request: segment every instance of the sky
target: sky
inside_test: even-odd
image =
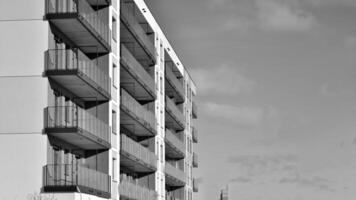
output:
[[[356,38],[356,0],[150,0],[146,0],[148,5],[185,66],[191,73],[198,87],[197,97],[199,116],[196,123],[199,131],[199,143],[194,147],[199,156],[199,168],[193,171],[199,182],[199,192],[194,197],[198,200],[218,200],[219,190],[228,184],[230,200],[350,200],[356,198]]]
[[[199,193],[193,195],[196,200],[217,200],[221,188],[229,185],[230,200],[354,200],[356,196],[356,29],[356,0],[146,0],[148,5],[185,66],[191,73],[198,87],[197,99],[199,116],[196,125],[199,131],[199,143],[194,147],[199,156],[199,168],[194,170],[194,175],[199,181]],[[44,52],[47,45],[46,23],[39,21],[22,23],[0,23],[0,75],[41,74],[44,67],[35,64],[43,61],[43,53],[33,57],[28,52]],[[14,79],[1,79],[0,111],[8,114],[6,119],[0,119],[0,131],[37,131],[41,129],[41,119],[33,117],[31,122],[25,112],[40,117],[47,100],[42,98],[46,90],[44,78]],[[34,184],[41,185],[41,177],[35,177],[21,168],[16,170],[25,180],[21,181],[13,180],[9,172],[16,166],[25,166],[34,154],[45,155],[39,147],[41,135],[13,136],[10,141],[0,139],[0,146],[6,146],[11,155],[4,151],[0,152],[1,159],[13,162],[2,162],[0,179],[13,181],[1,186],[4,190],[12,189],[18,192],[26,189],[27,180],[36,180]],[[5,5],[0,0],[0,18],[43,18],[43,0],[24,1],[13,0]],[[25,160],[15,159],[17,152],[27,156]],[[41,163],[29,170],[41,173]],[[28,98],[28,93],[39,93]],[[39,163],[46,161],[41,156]],[[19,87],[22,92],[16,92]]]

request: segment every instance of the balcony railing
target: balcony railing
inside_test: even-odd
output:
[[[168,97],[166,96],[165,100],[166,106],[166,110],[168,113],[174,120],[173,124],[178,124],[178,127],[175,127],[176,130],[184,130],[185,126],[185,118],[183,114],[178,108],[174,102]],[[166,122],[168,119],[169,118],[166,118]]]
[[[127,114],[131,116],[132,120],[137,121],[148,130],[151,134],[151,135],[155,135],[156,133],[156,120],[154,114],[145,108],[139,103],[127,92],[123,89],[121,89],[121,102],[120,106]],[[122,119],[120,123],[125,123]],[[130,123],[130,126],[132,126],[132,123]]]
[[[47,20],[66,19],[70,19],[75,18],[79,20],[82,24],[84,26],[90,30],[101,43],[105,43],[106,48],[110,49],[111,39],[110,34],[110,30],[108,24],[108,22],[104,22],[99,15],[99,13],[94,10],[89,4],[86,0],[46,0],[45,8],[46,16]],[[73,42],[78,39],[78,41],[83,41],[79,39],[84,35],[78,35],[78,33],[69,33],[74,35],[68,35]],[[73,28],[68,25],[60,28],[65,28],[61,31],[66,34],[69,28]],[[83,46],[86,44],[77,45],[79,46]],[[74,29],[70,31],[75,32]],[[74,28],[79,28],[78,26]],[[73,36],[73,38],[70,37]]]
[[[171,163],[166,162],[165,165],[166,183],[169,183],[176,182],[171,185],[178,186],[184,186],[185,184],[185,175],[184,171],[181,170],[177,168],[170,164]],[[172,181],[170,181],[166,179],[174,180]]]
[[[175,96],[177,101],[177,102],[182,103],[186,100],[185,99],[183,84],[179,82],[179,81],[176,76],[169,67],[166,67],[165,69],[166,79],[170,86],[172,87],[174,91],[172,96]],[[167,86],[166,87],[167,89]]]
[[[158,159],[156,155],[140,144],[131,139],[125,135],[121,133],[121,141],[120,139],[121,145],[121,152],[124,156],[129,158],[135,162],[137,162],[147,168],[150,169],[146,171],[155,171],[157,168],[157,159]]]
[[[96,62],[93,61],[88,58],[78,49],[70,50],[72,49],[54,49],[45,51],[45,75],[50,76],[56,76],[56,79],[60,79],[59,76],[63,76],[63,81],[66,87],[69,81],[67,76],[72,74],[80,77],[82,81],[99,93],[103,96],[95,95],[99,98],[105,98],[110,99],[110,79],[108,73],[104,73],[98,66]],[[77,91],[74,89],[70,92],[74,93],[78,92],[78,96],[90,97],[86,94],[85,94],[83,90]],[[61,82],[61,80],[57,80],[57,82]],[[78,86],[74,87],[78,89]]]
[[[132,180],[125,179],[120,181],[119,188],[120,196],[124,197],[128,199],[137,200],[157,200],[157,195],[156,191],[143,187],[139,185]]]
[[[139,83],[147,92],[152,98],[153,101],[156,98],[155,89],[155,83],[153,79],[143,67],[135,58],[131,53],[125,46],[126,45],[121,45],[121,59],[120,61],[121,63],[131,75],[132,77],[136,79]],[[141,96],[143,95],[138,95]]]
[[[81,166],[77,165],[63,164],[49,164],[43,167],[43,183],[44,191],[47,192],[65,191],[70,192],[82,192],[95,195],[106,198],[111,198],[111,180],[110,176],[101,172]]]
[[[173,196],[173,195],[166,193],[166,195],[165,199],[168,200],[179,200],[181,199]]]
[[[197,179],[193,178],[193,192],[198,192],[198,184]]]
[[[156,61],[156,56],[154,44],[151,41],[144,30],[139,23],[137,19],[134,15],[130,10],[130,9],[125,3],[121,3],[121,8],[120,12],[121,16],[121,20],[126,26],[138,42],[142,47],[148,56],[153,62],[154,64]]]
[[[194,151],[193,154],[193,167],[198,167],[198,156]]]
[[[110,148],[110,129],[108,124],[102,121],[93,115],[78,107],[66,106],[56,106],[45,108],[44,113],[44,124],[45,132],[50,135],[56,137],[60,138],[63,140],[67,140],[66,142],[79,146],[85,149],[92,147],[94,143],[96,148]],[[78,141],[73,139],[69,137],[67,133],[74,133],[74,137],[81,140],[86,140],[84,141]]]
[[[198,143],[198,130],[193,126],[191,126],[192,136],[192,138],[194,143]]]
[[[197,109],[198,109],[196,104],[193,100],[192,105],[192,115],[195,120],[198,116],[197,111]]]
[[[170,149],[173,149],[173,151],[171,150],[167,150],[167,147],[166,150],[166,155],[168,155],[170,157],[180,159],[185,157],[185,147],[183,141],[175,135],[168,129],[166,129],[165,134],[165,140],[167,144],[167,146],[170,146]]]

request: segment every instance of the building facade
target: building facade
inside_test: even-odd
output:
[[[48,22],[48,48],[44,54],[44,66],[43,77],[48,81],[47,102],[43,116],[43,134],[46,139],[46,162],[43,167],[41,194],[50,195],[58,200],[111,199],[155,200],[192,200],[193,193],[199,190],[192,172],[194,167],[198,167],[198,158],[193,144],[198,142],[197,131],[194,121],[197,117],[196,88],[188,72],[175,53],[143,0],[45,0],[44,20]]]

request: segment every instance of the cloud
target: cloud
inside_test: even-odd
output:
[[[282,184],[293,184],[304,187],[310,187],[315,188],[321,190],[330,191],[334,191],[330,186],[330,181],[324,178],[323,178],[316,176],[312,178],[301,177],[298,175],[294,177],[288,177],[282,178],[279,182]]]
[[[280,176],[289,176],[295,174],[297,166],[298,158],[296,155],[290,154],[283,155],[238,155],[227,158],[227,162],[238,168],[239,176],[243,176],[252,179],[256,180],[267,175],[271,175],[276,172]]]
[[[319,93],[323,96],[330,97],[334,97],[349,96],[355,94],[355,92],[354,88],[348,87],[346,85],[346,87],[340,84],[334,83],[336,84],[323,83],[325,84],[322,84],[319,90]]]
[[[242,74],[237,71],[234,66],[224,65],[211,68],[203,68],[193,69],[191,72],[199,88],[199,93],[202,95],[222,95],[233,96],[239,94],[251,92],[256,86],[256,82],[248,78]]]
[[[352,35],[353,36],[348,36],[345,40],[345,42],[346,46],[352,48],[356,47],[356,36]]]
[[[203,103],[203,108],[207,115],[209,115],[215,118],[225,119],[237,123],[238,125],[249,126],[253,126],[258,125],[264,118],[264,114],[265,116],[264,110],[258,107],[246,106],[241,106],[225,105],[217,104],[212,102],[208,102],[204,104]]]
[[[309,0],[297,0],[299,1],[291,0],[243,0],[239,1],[233,0],[209,0],[209,7],[216,13],[224,16],[219,18],[222,30],[225,30],[229,31],[234,30],[239,33],[242,31],[245,32],[252,29],[256,29],[266,31],[297,31],[299,32],[311,30],[317,23],[316,17],[303,6],[310,5],[316,5],[317,3],[310,3]]]
[[[320,176],[311,176],[304,173],[299,167],[299,156],[292,154],[278,154],[274,155],[238,155],[227,158],[229,159],[226,161],[234,167],[234,172],[236,173],[235,178],[231,178],[228,182],[234,183],[245,184],[254,183],[288,185],[294,185],[307,188],[331,192],[334,191],[331,181]]]
[[[332,0],[304,0],[307,1],[309,3],[311,3],[316,6],[334,5],[339,5],[352,6],[356,6],[356,4],[355,0],[336,0],[338,1]]]
[[[230,179],[229,182],[232,183],[236,182],[239,183],[248,183],[252,181],[252,179],[246,177],[240,176],[239,177]]]
[[[302,31],[309,30],[315,25],[316,21],[315,17],[310,13],[300,8],[297,4],[293,4],[289,1],[267,0],[256,0],[257,12],[257,16],[260,24],[262,28],[266,30],[283,31]]]

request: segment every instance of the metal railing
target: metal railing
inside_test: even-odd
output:
[[[110,79],[108,73],[104,73],[98,66],[96,62],[91,60],[83,53],[78,49],[50,49],[45,52],[45,71],[58,71],[77,70],[82,75],[86,76],[106,92],[110,95]]]
[[[86,0],[46,0],[45,3],[46,14],[54,14],[73,13],[77,13],[81,19],[85,20],[100,36],[106,43],[110,45],[111,43],[110,32],[109,28],[108,23],[104,23],[103,21],[95,10],[93,10]]]
[[[184,127],[185,125],[185,118],[183,114],[178,108],[176,104],[167,96],[166,96],[165,100],[166,105],[166,109],[168,109],[168,111],[175,119],[180,125],[180,126]]]
[[[167,192],[166,193],[165,199],[168,200],[179,200],[181,199],[174,196],[174,195]]]
[[[186,179],[185,173],[184,171],[179,169],[175,167],[171,164],[167,162],[165,164],[165,173],[170,176],[173,177],[178,180],[184,183],[185,183],[185,177]]]
[[[149,88],[154,94],[155,90],[155,84],[154,80],[143,67],[135,58],[131,53],[126,47],[125,45],[121,44],[121,60],[125,63],[126,63],[130,73],[134,73],[135,74],[134,77],[139,77]]]
[[[170,84],[181,98],[184,100],[185,93],[184,92],[183,84],[179,82],[179,81],[176,76],[169,67],[166,67],[165,70],[166,78]]]
[[[97,190],[103,192],[111,193],[111,179],[109,175],[98,171],[81,166],[77,165],[67,164],[48,164],[43,167],[43,186],[57,186],[61,187],[72,186],[80,186],[89,188]]]
[[[45,128],[78,128],[83,130],[109,143],[110,143],[110,132],[109,125],[99,119],[93,115],[87,112],[79,107],[69,106],[54,106],[45,108],[44,113],[44,123]]]
[[[138,160],[150,166],[155,169],[157,168],[157,161],[158,159],[156,155],[145,147],[123,134],[121,134],[120,139],[121,145],[120,149],[121,151],[134,157]]]
[[[175,135],[168,129],[166,129],[165,133],[165,137],[168,142],[172,145],[176,147],[181,152],[184,154],[185,154],[185,147],[183,141]]]
[[[141,45],[145,46],[148,52],[148,54],[150,54],[151,59],[155,60],[155,48],[153,42],[152,43],[144,30],[133,13],[129,10],[133,8],[129,8],[122,0],[120,6],[121,6],[120,11],[121,17],[131,28],[136,39],[140,41]]]
[[[121,176],[121,178],[119,186],[119,191],[120,195],[125,197],[129,199],[138,200],[155,200],[157,199],[157,195],[156,191],[143,187],[139,185],[138,185],[137,181],[136,181],[129,177],[125,176]]]
[[[156,130],[156,120],[154,114],[145,108],[139,103],[127,92],[123,89],[121,89],[121,97],[120,102],[121,100],[121,105],[130,111],[136,116],[134,117],[140,118],[154,130]]]
[[[198,167],[198,156],[194,151],[193,153],[193,165],[194,167]]]

